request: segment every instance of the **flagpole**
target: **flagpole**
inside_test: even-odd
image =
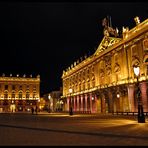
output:
[[[110,17],[110,27],[112,28],[111,15]]]
[[[109,28],[110,26],[109,15],[108,17],[107,15],[107,22]]]

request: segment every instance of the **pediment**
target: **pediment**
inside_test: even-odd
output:
[[[97,55],[101,52],[107,49],[121,41],[121,38],[112,37],[108,37],[104,36],[104,37],[97,49],[95,53],[93,54]]]

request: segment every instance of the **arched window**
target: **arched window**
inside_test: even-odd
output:
[[[15,97],[15,92],[13,91],[11,95],[11,98],[14,99]]]
[[[30,98],[30,94],[28,90],[26,93],[26,99],[29,99]]]
[[[19,91],[19,97],[18,95],[19,99],[22,99],[22,91]]]
[[[34,100],[36,97],[36,92],[34,90],[33,95]]]
[[[148,50],[148,39],[145,39],[143,42],[143,46],[144,50]]]
[[[4,94],[4,99],[8,99],[8,91],[5,91]]]

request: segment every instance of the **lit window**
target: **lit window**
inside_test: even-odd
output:
[[[15,98],[15,92],[12,92],[11,98]]]
[[[26,92],[26,99],[29,99],[30,95],[29,92]]]
[[[19,99],[22,99],[22,92],[19,92]]]

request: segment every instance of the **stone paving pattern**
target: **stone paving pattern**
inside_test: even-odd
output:
[[[32,115],[31,113],[0,113],[0,146],[148,146],[148,120],[146,116],[146,123],[138,123],[136,116],[117,115],[107,114],[92,114],[86,115],[80,114],[75,114],[71,116],[67,113],[51,113],[41,112],[36,115]]]

